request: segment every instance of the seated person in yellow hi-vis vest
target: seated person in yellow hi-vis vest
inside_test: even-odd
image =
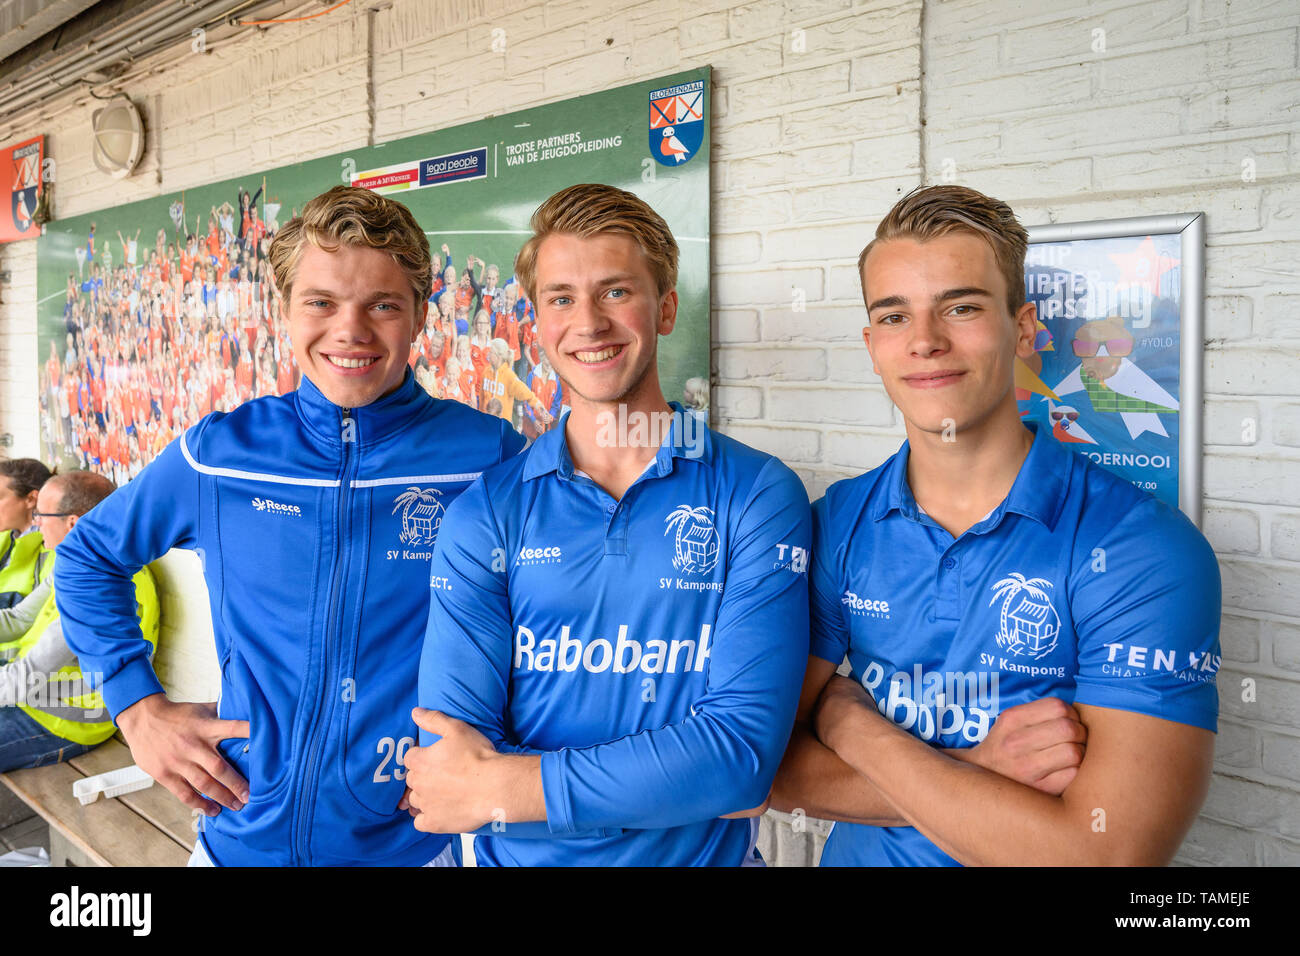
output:
[[[51,476],[50,470],[40,461],[33,459],[0,459],[0,609],[12,607],[22,601],[47,573],[51,552],[45,548],[40,531],[32,528],[39,490]]]
[[[76,757],[110,737],[116,729],[99,693],[91,691],[85,683],[76,658],[64,641],[50,573],[53,561],[47,561],[39,583],[20,604],[0,611],[0,772],[40,766]],[[81,517],[114,491],[113,482],[92,472],[78,471],[54,476],[40,488],[35,515],[47,547],[55,550]],[[137,610],[144,638],[156,648],[159,622],[159,603],[153,579],[147,567],[134,576]]]

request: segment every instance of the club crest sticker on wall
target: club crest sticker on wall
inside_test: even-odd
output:
[[[659,164],[670,167],[680,166],[688,161],[699,151],[704,139],[706,91],[704,80],[690,82],[649,92],[649,145],[651,154]]]
[[[393,510],[394,515],[400,508],[402,529],[399,538],[403,544],[414,547],[434,545],[446,509],[439,500],[441,492],[433,488],[422,490],[416,486],[412,486],[396,498]]]

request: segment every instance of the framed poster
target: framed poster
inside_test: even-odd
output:
[[[1060,441],[1183,512],[1199,527],[1201,514],[1202,377],[1204,314],[1204,214],[1181,214],[1030,227],[1025,269],[1026,297],[1037,306],[1039,326],[1032,359],[1017,362],[1016,385],[1021,417],[1038,423]]]
[[[265,171],[213,166],[216,182],[49,223],[37,244],[39,382],[44,456],[52,465],[97,470],[121,484],[135,475],[175,437],[210,411],[226,411],[252,398],[287,393],[300,382],[286,324],[271,286],[267,256],[271,239],[308,199],[342,182],[389,194],[409,208],[430,240],[434,272],[428,317],[409,359],[416,381],[434,396],[469,403],[531,435],[546,429],[527,404],[497,397],[517,378],[557,419],[568,399],[538,343],[533,306],[513,280],[513,262],[537,206],[555,191],[580,182],[602,182],[635,192],[666,219],[680,247],[678,323],[657,346],[664,394],[702,411],[707,407],[710,352],[709,293],[709,68],[705,67]],[[509,368],[492,370],[487,355],[492,339],[503,339],[511,351]]]

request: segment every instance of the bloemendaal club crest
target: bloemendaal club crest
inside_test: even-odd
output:
[[[995,595],[990,601],[990,607],[1001,598],[1002,602],[999,619],[999,629],[996,639],[998,646],[1011,655],[1028,657],[1037,660],[1049,654],[1056,648],[1060,627],[1060,619],[1046,591],[1054,587],[1052,583],[1042,578],[1027,579],[1016,571],[1008,576],[994,584]]]
[[[409,546],[433,546],[446,510],[439,500],[441,492],[433,488],[422,490],[416,486],[412,486],[396,498],[393,513],[401,509],[402,530],[398,540]]]
[[[36,208],[40,175],[40,143],[34,143],[13,151],[15,173],[11,193],[11,210],[12,220],[18,232],[26,232],[33,229],[32,218]]]
[[[680,505],[666,517],[665,535],[675,530],[675,550],[673,564],[678,570],[689,573],[707,574],[716,566],[719,553],[719,541],[714,522],[714,512],[706,507],[693,508],[687,505]]]
[[[703,79],[649,92],[649,144],[651,155],[662,165],[674,167],[684,164],[697,153],[703,143],[706,92]]]

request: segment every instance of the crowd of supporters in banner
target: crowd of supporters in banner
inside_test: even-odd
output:
[[[434,261],[435,272],[428,316],[413,349],[412,362],[418,382],[435,397],[453,399],[507,419],[531,439],[547,429],[537,412],[544,411],[557,420],[565,400],[562,385],[538,343],[533,305],[513,278],[502,284],[499,267],[467,254],[463,270],[457,270],[449,246],[444,243]]]
[[[209,411],[228,411],[250,398],[287,393],[298,386],[299,376],[286,324],[274,291],[267,255],[277,228],[276,204],[258,208],[259,195],[239,190],[237,208],[228,202],[210,209],[205,230],[201,214],[190,221],[179,201],[171,209],[173,239],[160,227],[150,249],[136,235],[97,236],[93,222],[84,246],[77,250],[78,274],[68,274],[64,312],[65,332],[62,353],[52,340],[40,373],[44,436],[50,461],[68,457],[121,483],[133,477],[170,442]],[[434,258],[433,289],[426,323],[412,349],[410,363],[419,384],[435,397],[455,400],[505,418],[531,438],[545,430],[539,411],[558,419],[565,400],[562,386],[538,344],[533,306],[514,281],[500,282],[500,269],[470,254],[459,271],[447,245]]]

